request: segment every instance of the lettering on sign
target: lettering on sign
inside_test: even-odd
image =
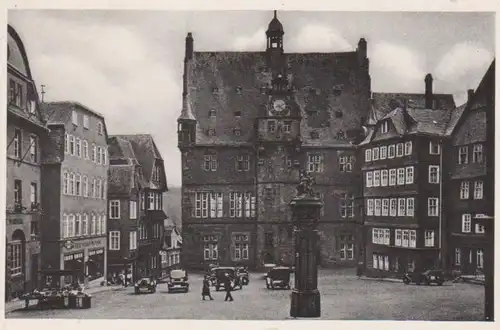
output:
[[[22,225],[23,223],[23,219],[21,218],[12,218],[14,219],[9,219],[8,222],[10,225]]]
[[[88,240],[80,242],[73,242],[73,244],[69,244],[65,246],[66,250],[79,250],[87,247],[102,246],[106,243],[103,239],[98,239],[96,240]],[[96,254],[100,253],[96,251]]]

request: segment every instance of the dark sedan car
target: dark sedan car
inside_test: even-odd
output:
[[[172,270],[170,274],[170,279],[168,282],[168,291],[169,293],[175,291],[187,292],[189,291],[189,287],[188,276],[186,271],[181,269],[175,269],[177,270]]]
[[[405,273],[403,277],[403,282],[406,284],[415,283],[418,285],[422,284],[430,285],[434,283],[440,286],[444,283],[444,273],[440,270],[427,270],[422,272],[415,272]]]
[[[148,293],[152,293],[156,292],[156,288],[157,284],[156,281],[151,278],[146,277],[140,279],[135,283],[134,288],[135,293],[137,294],[145,292]]]

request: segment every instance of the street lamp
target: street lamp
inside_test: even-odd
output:
[[[477,214],[475,219],[478,223],[484,226],[486,239],[483,244],[484,248],[483,263],[485,278],[485,284],[484,317],[486,321],[494,321],[494,217],[482,214]]]
[[[297,193],[290,203],[292,214],[292,220],[294,225],[295,247],[295,282],[291,297],[290,317],[317,317],[321,316],[320,295],[317,285],[317,266],[318,234],[317,225],[322,205],[321,201],[316,195],[312,189],[314,180],[305,170],[299,170],[300,183],[297,187]]]

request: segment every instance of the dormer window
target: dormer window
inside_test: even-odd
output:
[[[241,88],[243,87],[240,86],[236,87],[236,93],[238,94],[242,94],[243,89]]]
[[[97,131],[99,135],[103,135],[103,124],[100,122],[98,122],[97,125]]]
[[[153,181],[158,182],[160,181],[161,174],[161,170],[160,166],[156,165],[155,165],[153,173]]]
[[[310,132],[310,135],[311,139],[318,139],[319,137],[319,133],[315,131]]]
[[[209,117],[214,118],[216,117],[216,111],[215,109],[211,109],[210,111],[209,109]]]
[[[215,129],[211,128],[209,128],[207,134],[208,132],[208,136],[215,136]]]
[[[387,120],[381,123],[381,133],[383,134],[388,133],[389,129],[389,124]]]
[[[236,127],[233,131],[233,134],[236,136],[241,136],[241,129],[237,128]]]
[[[335,117],[338,118],[342,118],[343,116],[343,115],[342,111],[336,111],[335,113]]]
[[[215,87],[212,88],[212,93],[215,94],[219,93],[219,88]]]
[[[235,117],[241,117],[241,111],[238,110],[234,112]]]

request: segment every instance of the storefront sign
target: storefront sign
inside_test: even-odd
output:
[[[104,250],[103,249],[100,249],[96,250],[90,250],[88,255],[90,256],[102,254],[104,253]]]
[[[12,219],[8,219],[8,224],[11,225],[22,225],[23,223],[23,219],[21,218],[14,218]]]
[[[69,244],[64,244],[63,248],[64,248],[65,251],[78,250],[79,250],[90,247],[101,247],[105,245],[106,241],[105,239],[92,239],[88,240],[80,241],[74,242],[74,241]]]

